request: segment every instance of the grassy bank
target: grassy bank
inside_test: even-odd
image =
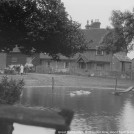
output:
[[[24,76],[18,75],[8,75],[9,78],[18,79],[24,79],[26,88],[27,87],[33,86],[52,86],[52,76],[54,79],[54,85],[57,86],[74,87],[87,87],[91,88],[95,87],[99,89],[104,88],[108,89],[109,88],[114,88],[115,86],[115,79],[106,78],[94,77],[77,76],[71,75],[58,75],[46,74],[42,74],[30,73],[32,74],[22,75]],[[117,87],[120,88],[126,88],[130,86],[134,86],[134,82],[130,80],[119,79],[117,83]],[[0,79],[2,76],[1,74]]]

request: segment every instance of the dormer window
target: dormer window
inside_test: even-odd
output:
[[[96,50],[96,55],[104,55],[104,51],[102,50]]]
[[[104,51],[98,48],[96,50],[96,55],[104,55]]]

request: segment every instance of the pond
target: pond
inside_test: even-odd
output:
[[[99,133],[103,132],[107,133],[108,132],[120,132],[125,133],[130,132],[134,134],[134,93],[132,92],[127,93],[117,96],[116,96],[112,94],[113,90],[91,89],[83,88],[77,89],[79,88],[69,88],[65,87],[55,88],[53,91],[50,87],[46,88],[41,87],[43,88],[31,88],[25,89],[21,100],[21,103],[25,105],[42,107],[54,109],[65,108],[72,109],[75,113],[73,120],[71,124],[71,130],[76,131],[87,131]],[[80,94],[81,90],[85,91]]]

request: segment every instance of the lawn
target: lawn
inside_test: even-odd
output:
[[[61,86],[68,87],[91,88],[104,89],[108,89],[115,88],[115,79],[108,78],[94,77],[81,76],[71,75],[62,75],[46,74],[42,74],[30,73],[26,75],[8,75],[9,78],[18,79],[24,79],[26,88],[27,87],[31,87],[32,86],[34,87],[39,86],[43,87],[48,86],[52,86],[52,76],[54,79],[54,86],[61,87]],[[134,82],[130,80],[120,79],[118,79],[117,83],[117,87],[120,88],[126,88],[130,86],[134,86]],[[1,78],[2,78],[2,74],[0,77]]]

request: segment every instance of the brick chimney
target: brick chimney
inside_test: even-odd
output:
[[[89,21],[87,21],[87,23],[85,27],[87,29],[100,29],[100,26],[101,24],[97,18],[95,21],[91,20],[91,24],[89,26]]]
[[[89,20],[87,20],[87,24],[85,26],[86,29],[90,29]]]
[[[94,23],[92,19],[91,24],[91,28],[100,28],[101,23],[100,23],[98,19],[96,19]]]

